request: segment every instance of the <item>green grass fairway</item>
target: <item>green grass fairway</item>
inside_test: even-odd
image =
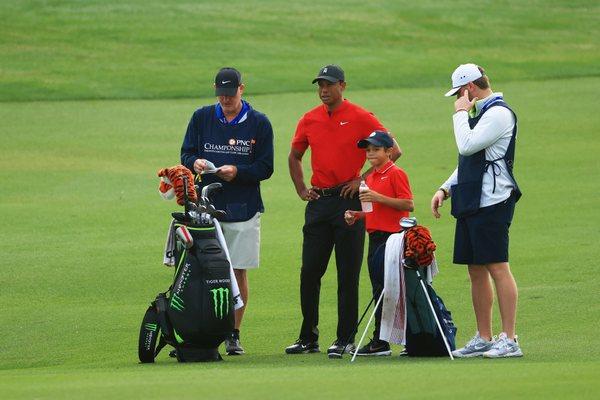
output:
[[[316,99],[314,93],[250,97],[255,107],[269,114],[276,129],[276,173],[263,187],[267,210],[263,222],[262,267],[250,274],[252,294],[242,336],[248,355],[209,365],[179,365],[162,353],[155,365],[137,365],[137,333],[145,307],[155,294],[168,286],[172,271],[161,265],[161,252],[169,215],[176,205],[162,201],[157,193],[156,169],[177,163],[178,148],[190,113],[205,100],[4,103],[0,110],[3,156],[0,166],[3,187],[0,209],[3,220],[0,300],[5,304],[0,332],[0,392],[3,398],[161,398],[173,396],[192,398],[230,394],[246,398],[338,398],[457,397],[593,397],[599,388],[597,288],[600,280],[593,267],[600,254],[597,243],[600,220],[597,210],[598,143],[595,132],[600,120],[595,105],[600,78],[588,78],[498,85],[521,117],[516,172],[525,194],[518,206],[512,232],[511,261],[520,289],[519,332],[526,357],[519,360],[467,360],[386,358],[371,360],[328,360],[325,355],[285,356],[282,349],[296,339],[300,321],[298,286],[303,205],[293,192],[286,166],[286,152],[296,120]],[[467,340],[474,331],[465,269],[450,265],[453,221],[448,215],[434,222],[428,210],[431,193],[451,171],[455,155],[450,123],[451,102],[440,95],[444,88],[391,90],[348,91],[348,97],[375,111],[396,135],[405,153],[399,164],[408,171],[415,194],[416,216],[433,230],[442,271],[435,285],[453,313],[459,328],[459,344]],[[333,265],[323,282],[321,342],[324,347],[334,339],[336,301]],[[369,291],[368,274],[362,273],[361,304],[366,305]]]
[[[327,2],[274,0],[193,1],[189,0],[7,0],[0,3],[0,273],[0,399],[234,399],[422,399],[598,398],[600,387],[600,317],[598,261],[600,257],[599,173],[600,7],[598,1],[573,0],[489,1],[331,0]],[[474,62],[484,66],[495,90],[503,92],[520,117],[515,173],[525,195],[518,204],[511,233],[511,266],[518,283],[520,296],[517,331],[526,357],[508,360],[407,359],[396,356],[378,359],[330,360],[325,355],[287,356],[282,349],[297,339],[300,324],[299,277],[304,203],[296,195],[286,167],[290,140],[299,116],[319,102],[310,81],[323,64],[340,63],[348,76],[347,98],[373,111],[396,136],[405,154],[397,163],[408,172],[415,197],[415,216],[432,230],[442,273],[433,284],[453,314],[459,329],[457,343],[462,346],[475,332],[466,270],[451,264],[454,223],[445,205],[442,219],[435,221],[429,210],[430,197],[456,166],[456,149],[451,126],[452,100],[444,98],[452,71],[459,63]],[[169,286],[173,271],[162,265],[162,252],[170,215],[178,206],[159,197],[156,170],[179,163],[179,149],[189,119],[195,108],[213,101],[211,83],[217,69],[228,64],[240,68],[247,84],[246,96],[254,107],[268,115],[275,130],[275,174],[261,186],[267,210],[262,219],[261,268],[250,273],[251,297],[241,333],[246,355],[211,364],[178,365],[164,350],[153,365],[137,364],[137,344],[140,321],[151,299]],[[334,340],[336,308],[335,266],[331,264],[322,284],[320,342],[323,350]],[[361,277],[361,309],[371,298],[366,264]]]
[[[437,0],[331,0],[327,2],[275,0],[229,0],[226,4],[216,1],[98,0],[24,1],[6,0],[0,3],[0,100],[148,98],[163,99],[213,95],[203,77],[213,76],[217,68],[234,63],[244,74],[254,93],[279,93],[305,91],[307,79],[322,65],[333,62],[340,63],[354,80],[355,86],[363,88],[428,87],[447,84],[449,71],[467,60],[476,60],[498,79],[536,80],[561,77],[599,76],[600,6],[597,1],[581,0],[476,1],[466,0],[441,1]]]

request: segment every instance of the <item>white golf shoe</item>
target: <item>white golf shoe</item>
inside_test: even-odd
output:
[[[475,336],[462,348],[456,350],[452,352],[452,356],[459,358],[464,358],[477,357],[483,355],[487,351],[491,350],[494,343],[494,338],[490,341],[483,339],[479,334],[479,332],[476,332]]]
[[[499,336],[497,341],[493,345],[491,349],[483,353],[483,358],[494,358],[517,357],[522,357],[523,355],[517,340],[518,340],[516,334],[514,339],[509,339],[506,334],[507,333],[502,332]]]

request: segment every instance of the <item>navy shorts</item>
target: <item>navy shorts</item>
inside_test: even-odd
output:
[[[458,219],[456,224],[453,263],[458,264],[483,264],[508,262],[509,230],[515,209],[515,197],[513,193],[506,201],[490,206],[481,208],[473,215]]]

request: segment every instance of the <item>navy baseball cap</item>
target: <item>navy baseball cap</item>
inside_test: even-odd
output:
[[[215,96],[236,96],[238,88],[241,84],[241,75],[239,71],[234,68],[228,67],[220,69],[215,78]]]
[[[332,65],[327,65],[321,68],[319,72],[317,77],[312,81],[313,84],[319,80],[323,79],[333,83],[340,81],[345,81],[345,77],[344,72],[341,67],[337,65],[331,64]]]
[[[373,131],[367,138],[360,140],[357,144],[359,148],[366,148],[370,144],[371,144],[377,147],[391,148],[395,144],[392,138],[387,132],[381,131]]]

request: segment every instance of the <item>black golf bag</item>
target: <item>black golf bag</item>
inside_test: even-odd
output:
[[[172,213],[176,221],[171,228],[176,231],[175,270],[173,283],[167,291],[159,294],[147,310],[140,329],[139,344],[139,358],[142,363],[151,363],[166,344],[175,347],[178,361],[185,362],[222,360],[217,349],[234,327],[234,303],[229,262],[216,234],[216,228],[212,219],[196,206],[195,212],[190,213],[186,204],[186,213]]]

